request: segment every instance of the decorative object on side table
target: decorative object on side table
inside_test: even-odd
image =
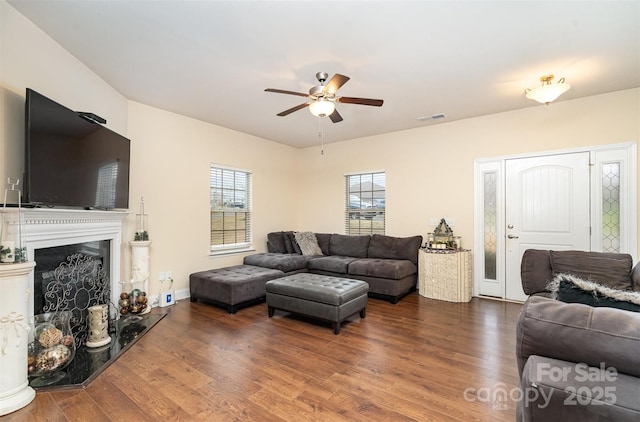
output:
[[[460,236],[454,236],[453,231],[443,217],[432,233],[428,233],[427,239],[428,240],[424,248],[433,251],[433,250],[454,251],[462,249],[461,238]]]

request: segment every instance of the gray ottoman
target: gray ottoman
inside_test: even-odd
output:
[[[194,273],[190,275],[190,301],[204,300],[226,308],[229,313],[233,314],[241,307],[264,301],[265,293],[265,282],[279,277],[283,277],[284,273],[279,270],[270,269],[248,265],[239,265]]]
[[[365,312],[367,303],[368,285],[365,281],[306,273],[300,273],[269,281],[265,285],[268,310],[268,316],[272,317],[276,309],[290,312],[322,320],[331,322],[335,334],[339,334],[341,323],[354,314],[359,313],[361,318],[365,318]]]

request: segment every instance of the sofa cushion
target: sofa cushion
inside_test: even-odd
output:
[[[626,290],[617,290],[589,281],[565,274],[559,274],[548,284],[548,289],[551,293],[551,297],[558,300],[569,303],[580,303],[596,307],[611,307],[636,312],[640,312],[640,293]]]
[[[267,248],[268,252],[273,253],[288,253],[287,250],[285,241],[284,232],[273,232],[267,234]]]
[[[306,269],[308,257],[302,255],[294,254],[262,253],[249,255],[244,257],[243,264],[280,270],[286,273]]]
[[[550,251],[546,250],[526,249],[522,257],[521,266],[521,281],[524,292],[528,295],[538,294],[546,291],[546,287],[553,277],[550,259]]]
[[[593,307],[576,303],[566,303],[548,298],[532,296],[525,303],[520,313],[516,327],[516,351],[519,372],[522,373],[524,365],[530,355],[537,355],[574,362],[583,362],[590,366],[598,367],[604,362],[607,367],[615,367],[618,372],[640,377],[640,314],[617,309],[602,307]]]
[[[392,279],[397,280],[407,277],[417,272],[417,265],[408,260],[369,258],[361,258],[350,263],[348,267],[348,274],[355,275],[377,277]]]
[[[597,252],[575,251],[551,251],[550,254],[552,271],[555,275],[561,273],[573,275],[580,278],[598,283],[619,290],[632,290],[630,272],[633,264],[631,256],[627,254],[605,253]]]
[[[323,271],[341,274],[348,274],[348,267],[350,263],[358,259],[358,258],[346,256],[338,256],[333,255],[329,256],[310,257],[306,267],[312,271]]]
[[[536,421],[555,422],[578,421],[638,421],[638,413],[640,409],[640,384],[636,377],[618,373],[614,367],[589,367],[583,363],[579,363],[533,355],[528,360],[523,371],[519,391],[527,394],[526,399],[517,400],[518,421]]]
[[[400,260],[409,260],[417,265],[418,251],[422,244],[422,236],[415,236],[403,238],[376,234],[373,234],[370,240],[367,258],[378,258]]]
[[[323,255],[330,255],[330,241],[332,234],[322,233],[315,233],[316,238]]]
[[[301,250],[302,254],[306,256],[323,255],[323,254],[318,244],[315,234],[311,232],[294,232],[295,239]]]
[[[364,258],[368,257],[368,250],[371,236],[367,235],[353,236],[337,234],[333,234],[330,239],[329,251],[331,255],[345,256],[349,257]]]
[[[635,291],[640,291],[640,262],[638,262],[633,268],[630,275],[632,282],[634,292]]]

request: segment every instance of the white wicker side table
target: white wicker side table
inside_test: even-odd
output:
[[[452,302],[469,302],[472,297],[472,284],[471,251],[469,250],[443,252],[438,250],[432,251],[421,249],[419,252],[419,269],[418,273],[419,283],[418,287],[420,295],[429,298]]]

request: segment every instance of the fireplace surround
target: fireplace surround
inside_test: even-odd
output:
[[[28,258],[34,260],[36,250],[103,241],[108,241],[109,259],[105,262],[108,268],[104,268],[110,281],[110,302],[117,305],[120,292],[120,284],[122,248],[122,224],[129,212],[123,211],[112,211],[33,208],[35,209],[23,209],[23,236]],[[37,311],[34,307],[34,276],[35,272],[30,273],[29,288],[28,314],[31,319]],[[117,318],[117,309],[111,306],[111,319]],[[39,264],[36,260],[36,269]]]

